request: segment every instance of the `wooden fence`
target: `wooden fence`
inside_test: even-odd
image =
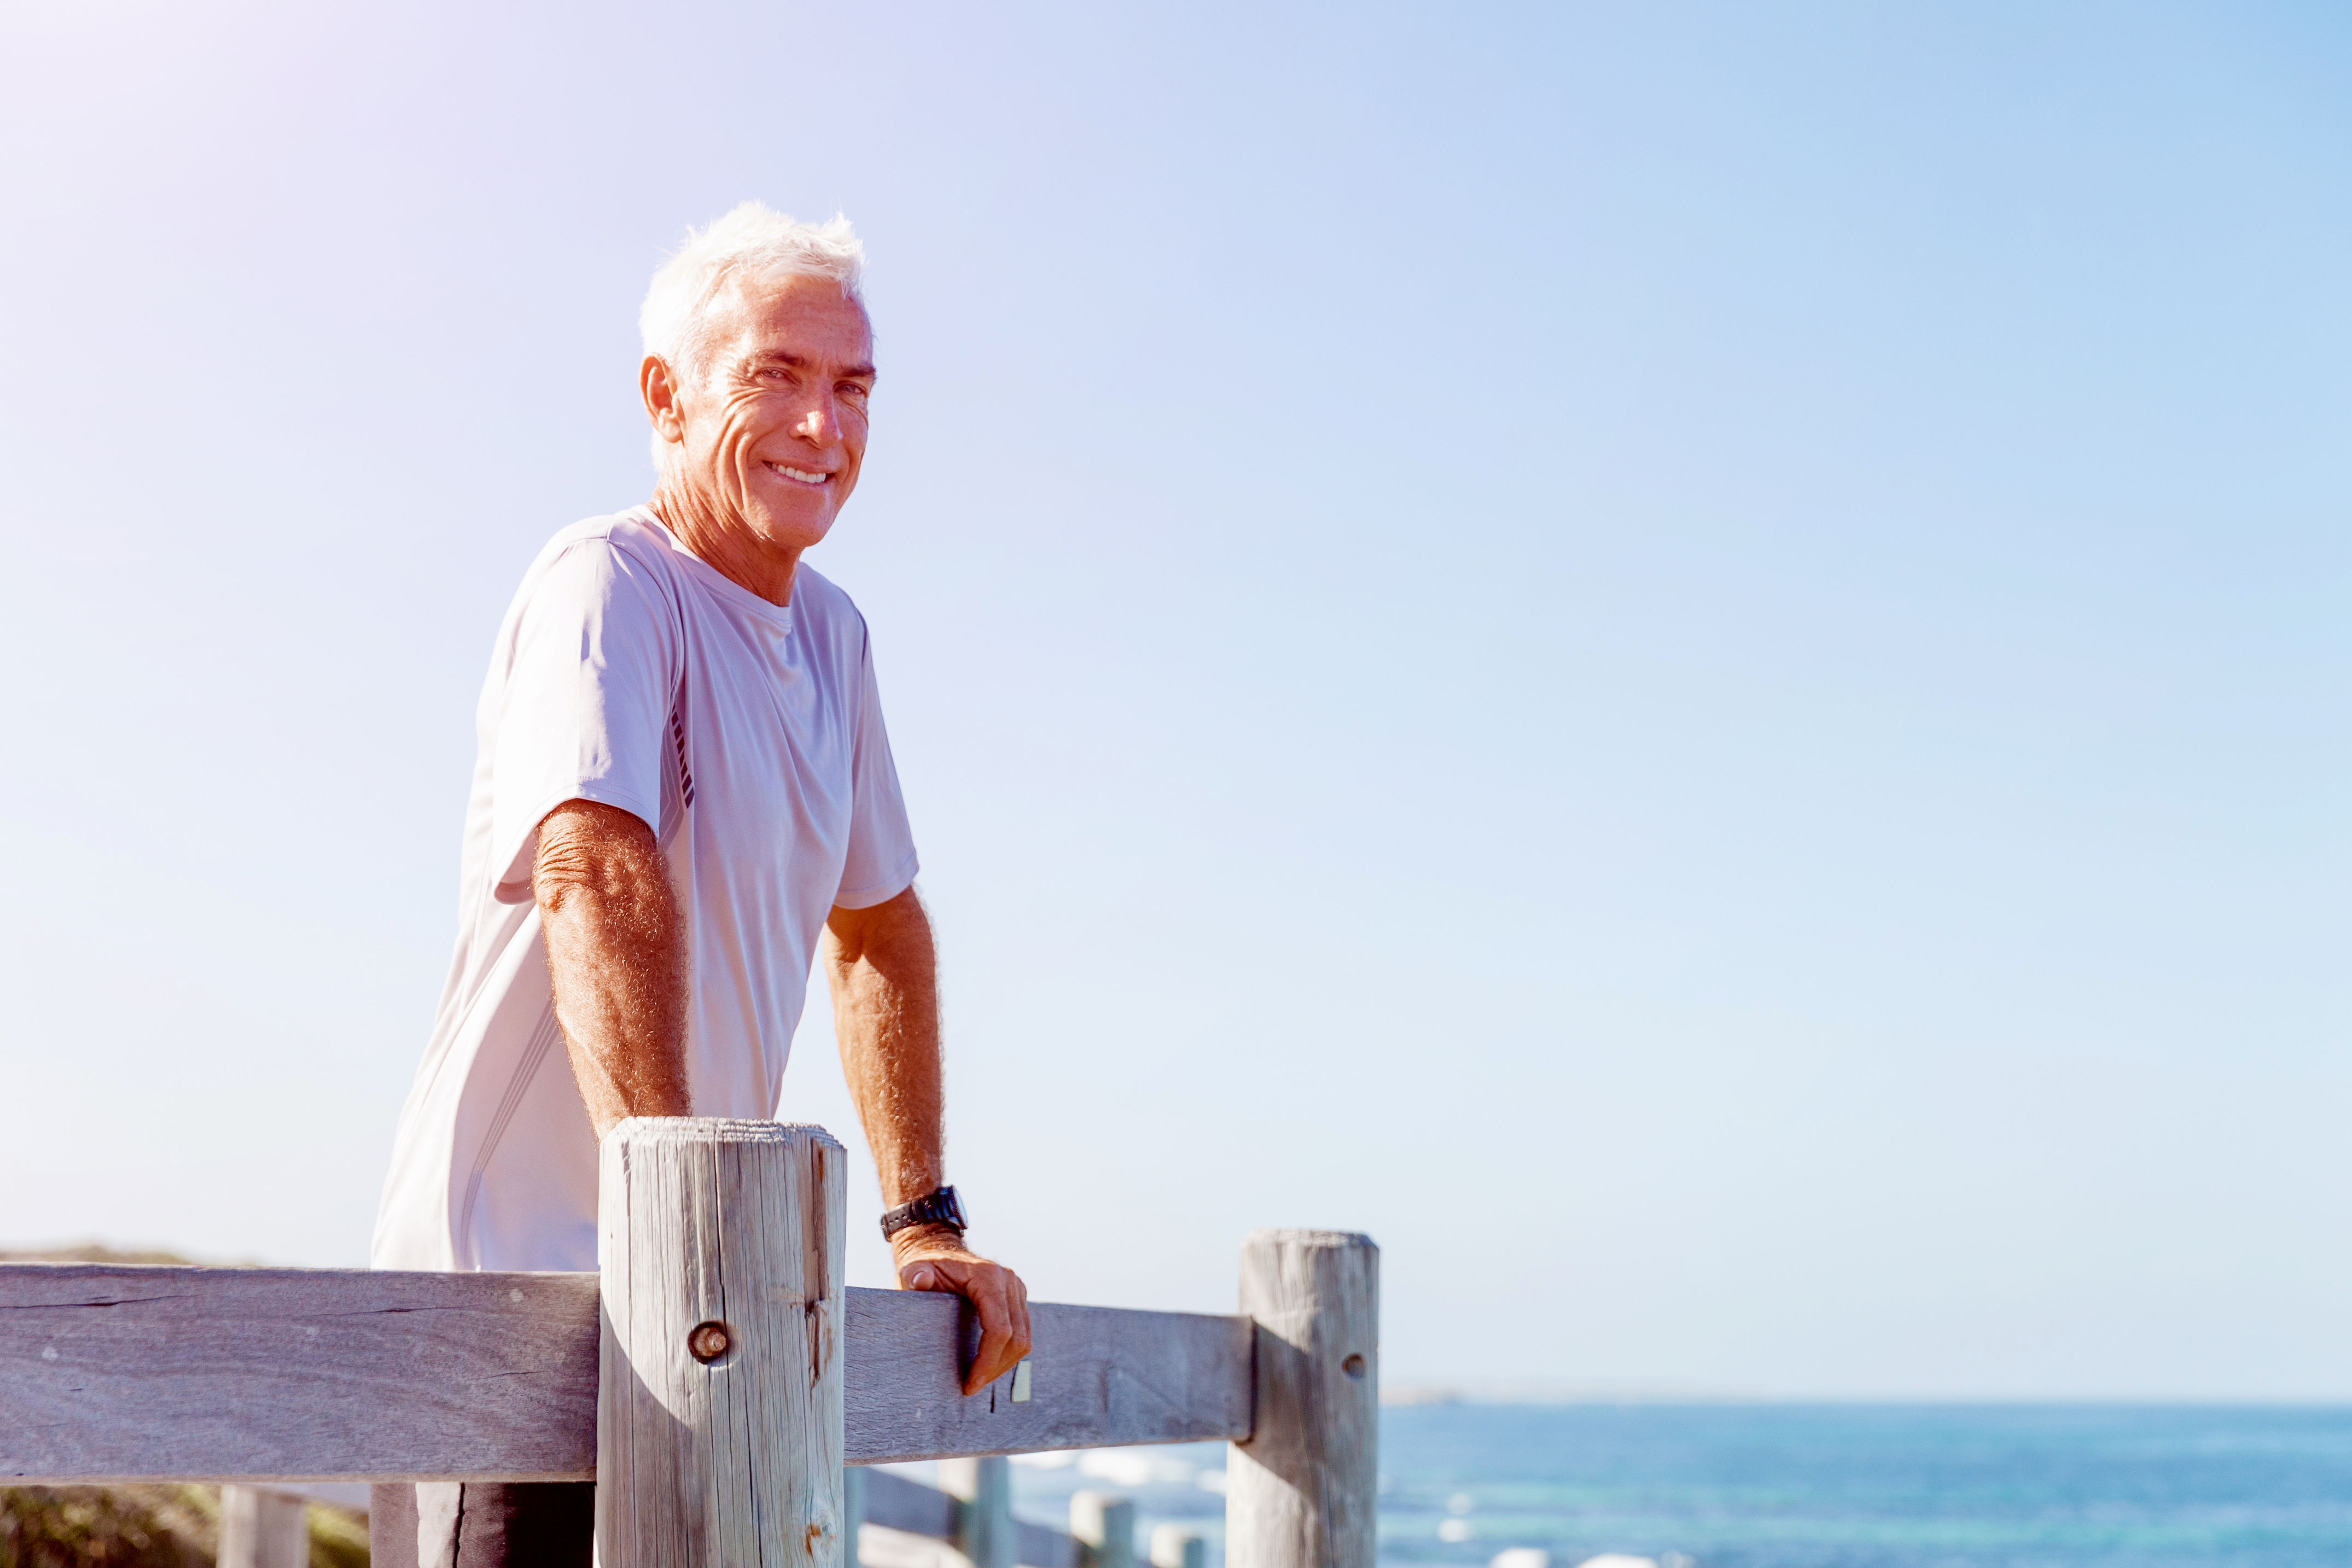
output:
[[[1377,1248],[1353,1233],[1255,1231],[1241,1254],[1241,1314],[1230,1317],[1034,1303],[1029,1361],[975,1396],[960,1391],[979,1333],[968,1306],[950,1295],[844,1288],[845,1153],[821,1128],[763,1122],[636,1118],[621,1124],[602,1147],[598,1274],[245,1270],[47,1264],[0,1265],[0,1481],[595,1481],[599,1568],[842,1568],[847,1539],[844,1466],[1143,1443],[1230,1439],[1226,1533],[1228,1568],[1372,1568],[1377,1416]],[[976,1568],[1013,1568],[1019,1544],[1008,1521],[1000,1542],[964,1540]]]

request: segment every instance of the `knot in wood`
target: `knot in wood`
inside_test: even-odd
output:
[[[697,1361],[707,1364],[717,1360],[728,1352],[731,1343],[730,1332],[725,1324],[712,1321],[700,1323],[691,1330],[687,1340],[688,1348]]]

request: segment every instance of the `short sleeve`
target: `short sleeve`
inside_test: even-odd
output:
[[[511,643],[491,743],[491,854],[496,896],[504,903],[530,900],[538,825],[549,812],[571,799],[587,800],[631,811],[658,834],[666,719],[678,681],[680,632],[667,599],[642,565],[606,538],[571,542],[526,584],[509,618]]]
[[[919,867],[889,745],[868,640],[861,639],[858,709],[854,755],[853,812],[846,860],[835,905],[861,909],[883,903],[911,886]]]

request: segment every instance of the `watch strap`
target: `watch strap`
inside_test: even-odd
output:
[[[887,1211],[881,1218],[881,1230],[886,1239],[898,1231],[919,1224],[932,1223],[944,1224],[961,1232],[968,1227],[968,1221],[955,1188],[951,1186],[944,1186],[919,1198]]]

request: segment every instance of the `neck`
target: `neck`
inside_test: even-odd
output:
[[[758,539],[739,514],[687,487],[664,480],[650,505],[664,525],[692,554],[741,588],[776,605],[788,606],[801,549],[772,547]]]

